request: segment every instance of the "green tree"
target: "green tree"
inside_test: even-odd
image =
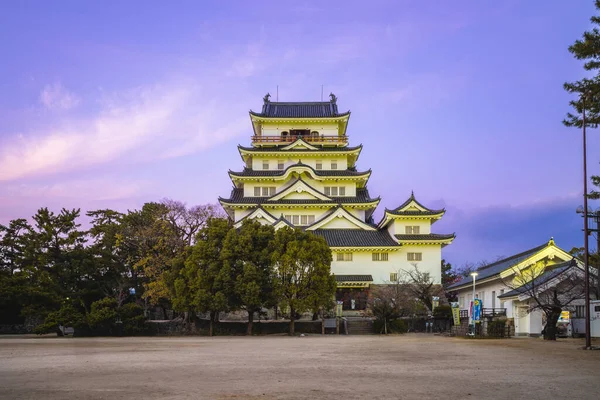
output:
[[[23,315],[45,318],[51,311],[58,310],[66,298],[70,298],[79,303],[83,301],[82,294],[87,286],[94,283],[88,278],[93,265],[85,246],[87,239],[87,233],[79,229],[78,218],[81,210],[75,209],[71,210],[63,209],[57,215],[46,208],[42,208],[32,217],[35,223],[31,232],[25,236],[27,245],[24,250],[26,262],[21,271],[24,278],[27,282],[24,289]]]
[[[208,219],[221,213],[215,205],[205,205],[188,208],[183,203],[170,200],[164,200],[159,203],[145,203],[141,210],[131,211],[126,214],[123,219],[124,226],[117,243],[127,257],[127,264],[132,266],[134,270],[142,273],[144,290],[143,297],[155,305],[162,305],[163,309],[171,304],[175,291],[175,281],[186,257],[186,249],[194,243],[198,232],[205,224]]]
[[[276,231],[273,243],[272,259],[274,266],[274,289],[280,305],[284,307],[289,307],[290,315],[290,327],[289,334],[294,336],[296,314],[306,312],[320,303],[332,298],[335,293],[335,278],[331,275],[330,266],[332,259],[331,251],[324,239],[309,232],[285,227]]]
[[[593,25],[592,29],[583,33],[583,37],[570,46],[568,50],[571,52],[576,59],[585,61],[583,66],[585,71],[588,71],[593,76],[574,82],[568,82],[564,84],[564,88],[567,92],[577,95],[576,99],[569,101],[573,111],[567,113],[567,115],[563,122],[566,126],[571,127],[582,128],[583,124],[583,111],[585,106],[586,118],[586,127],[593,128],[597,128],[600,121],[600,31],[598,27],[600,26],[600,16],[595,15],[590,18]],[[588,197],[595,199],[600,199],[600,191],[596,190],[592,190]],[[591,179],[593,185],[600,188],[600,176],[592,176]],[[595,0],[595,6],[600,13],[600,0]]]
[[[454,291],[450,291],[446,288],[460,279],[459,275],[453,268],[451,264],[442,259],[441,262],[441,273],[442,285],[444,289],[444,294],[448,302],[453,302],[457,301],[458,292]]]
[[[224,262],[225,273],[229,274],[232,285],[229,289],[230,296],[230,302],[233,308],[242,309],[248,312],[248,323],[247,334],[251,335],[255,313],[260,313],[262,309],[274,306],[275,302],[272,280],[272,268],[271,247],[274,236],[274,228],[269,225],[263,225],[256,221],[246,220],[239,229],[230,229],[225,239],[223,250],[221,254]]]
[[[176,309],[183,310],[192,308],[202,312],[208,312],[210,316],[209,335],[212,336],[214,332],[214,323],[217,319],[219,312],[228,310],[229,306],[228,298],[231,294],[232,283],[230,275],[224,265],[223,257],[221,255],[226,237],[231,227],[228,220],[221,218],[209,218],[205,226],[198,232],[198,240],[192,247],[183,267],[174,283],[175,291],[174,305]]]
[[[31,233],[33,229],[25,219],[11,220],[7,226],[0,225],[0,322],[8,324],[16,324],[23,323],[22,308],[25,301],[24,294],[28,283],[23,269],[30,263],[26,256],[27,238]]]

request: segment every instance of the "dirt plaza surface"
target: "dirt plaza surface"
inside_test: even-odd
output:
[[[583,340],[570,339],[548,342],[539,339],[471,340],[420,334],[409,334],[398,336],[324,336],[289,337],[279,336],[255,337],[70,338],[0,337],[0,399],[344,399],[549,399],[553,398],[600,399],[600,351],[582,351]]]

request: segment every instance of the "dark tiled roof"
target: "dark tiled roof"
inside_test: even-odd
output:
[[[362,149],[362,145],[350,147],[349,146],[339,147],[320,147],[316,150],[308,149],[298,149],[284,150],[280,147],[262,147],[258,148],[254,147],[245,147],[238,144],[238,149],[250,152],[282,152],[291,153],[296,152],[301,153],[312,152],[316,153],[325,152],[348,152]]]
[[[335,275],[335,278],[337,282],[360,282],[369,281],[369,282],[373,281],[372,275]]]
[[[451,239],[455,238],[455,234],[437,234],[432,233],[428,234],[396,234],[395,237],[399,240],[404,240],[408,241],[417,240],[440,240]]]
[[[312,233],[324,237],[330,247],[369,247],[392,246],[400,246],[389,234],[387,230],[375,231],[356,229],[317,229]]]
[[[340,170],[316,170],[310,166],[303,163],[296,163],[283,170],[254,170],[250,168],[244,168],[244,171],[238,172],[230,171],[230,173],[236,176],[259,177],[274,177],[283,175],[290,169],[298,167],[306,167],[310,169],[318,176],[361,176],[369,173],[372,171],[358,172],[352,169]]]
[[[410,198],[402,204],[396,208],[391,210],[387,209],[386,208],[385,212],[395,215],[409,216],[414,215],[432,215],[439,214],[445,212],[445,209],[434,210],[426,207],[417,201],[414,195],[414,192],[412,192]],[[403,208],[409,205],[413,201],[422,208],[427,211],[399,211]]]
[[[328,204],[365,203],[373,202],[379,200],[379,198],[370,198],[367,188],[361,189],[357,189],[357,195],[353,197],[349,196],[343,197],[329,197],[333,200],[308,199],[296,200],[279,200],[269,201],[270,197],[244,197],[243,188],[234,188],[231,193],[231,197],[228,199],[220,198],[218,199],[229,203],[248,204],[262,204],[266,205],[271,204]]]
[[[528,250],[480,268],[477,271],[478,275],[475,279],[479,280],[485,279],[501,273],[503,271],[519,263],[545,248],[549,245],[545,243],[541,245]],[[467,277],[449,286],[448,288],[454,288],[472,283],[472,277]]]
[[[393,215],[402,216],[417,216],[436,215],[445,212],[445,210],[441,209],[442,210],[422,211],[405,211],[399,212],[401,211],[388,210],[386,209],[385,211]]]
[[[253,115],[272,118],[320,118],[337,117],[350,114],[349,112],[341,113],[338,112],[338,108],[336,103],[328,101],[329,102],[271,102],[269,101],[264,104],[260,113],[250,111]]]
[[[575,261],[571,260],[557,265],[551,266],[552,269],[547,270],[533,280],[533,286],[532,283],[528,283],[520,287],[498,296],[500,298],[504,298],[516,296],[525,293],[529,291],[533,292],[537,292],[536,286],[543,285],[543,284],[560,275],[576,265]],[[532,286],[535,289],[532,290]]]

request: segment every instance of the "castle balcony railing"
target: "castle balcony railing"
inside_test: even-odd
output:
[[[320,136],[312,135],[284,135],[280,136],[252,136],[252,143],[259,144],[263,143],[267,144],[290,143],[295,141],[300,138],[309,143],[322,144],[346,144],[348,141],[348,136],[344,135],[336,135],[328,136],[318,135]]]

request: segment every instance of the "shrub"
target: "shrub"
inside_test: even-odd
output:
[[[387,326],[387,333],[395,333],[399,334],[406,333],[408,329],[405,321],[400,319],[396,319],[388,321]],[[383,334],[385,331],[384,320],[380,319],[376,319],[373,324],[376,333]]]
[[[39,325],[34,328],[34,333],[38,334],[42,334],[55,332],[59,332],[59,326],[67,326],[76,328],[85,326],[85,316],[77,310],[71,303],[64,303],[59,310],[49,313],[45,319],[43,324]]]
[[[505,327],[506,325],[504,320],[495,320],[489,322],[487,328],[487,335],[491,337],[503,338],[505,335]]]
[[[452,318],[452,311],[451,306],[447,305],[441,305],[437,307],[436,307],[432,315],[436,318],[445,318],[449,319]]]
[[[95,333],[102,335],[110,335],[114,332],[115,324],[118,315],[117,312],[117,300],[107,297],[92,303],[90,312],[87,317],[88,323]]]
[[[147,333],[145,322],[144,310],[141,306],[135,303],[130,303],[123,305],[119,310],[118,308],[118,313],[122,321],[123,325],[123,333],[126,335],[137,335]]]

